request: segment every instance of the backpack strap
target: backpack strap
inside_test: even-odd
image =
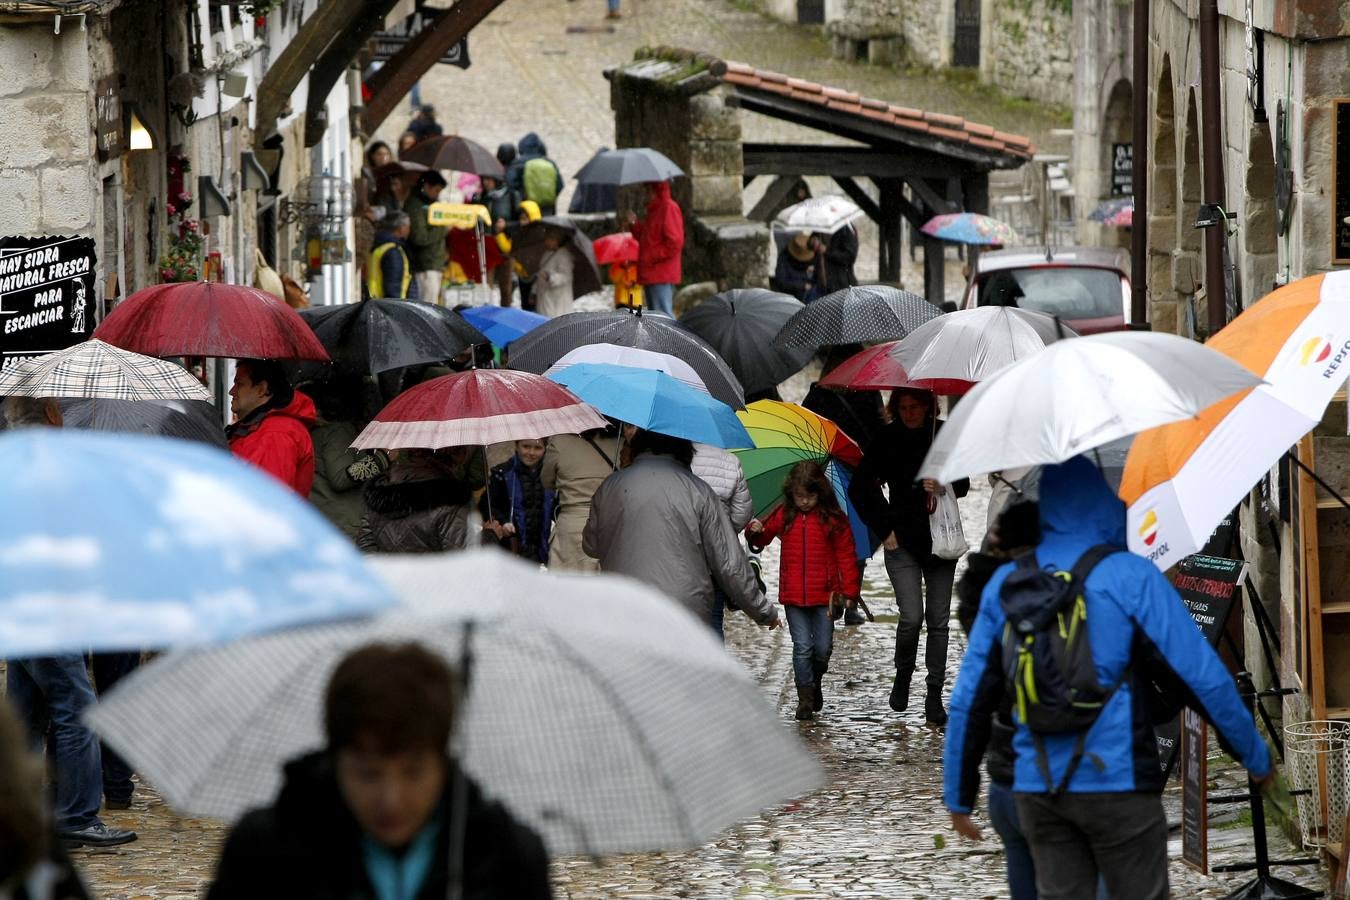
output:
[[[1122,551],[1119,547],[1108,544],[1098,544],[1086,550],[1071,569],[1070,573],[1073,584],[1081,586],[1099,563],[1109,556]]]

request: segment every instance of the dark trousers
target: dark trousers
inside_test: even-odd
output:
[[[1117,793],[1063,793],[1059,795],[1020,793],[1016,795],[1018,817],[1035,862],[1039,900],[1078,900],[1094,896],[1100,876],[1110,900],[1166,900],[1168,893],[1167,825],[1160,798],[1156,793],[1121,792]]]
[[[724,626],[726,603],[726,595],[719,586],[714,585],[714,596],[710,616],[710,623],[720,639],[725,641]]]
[[[7,695],[27,728],[30,739],[39,750],[45,737],[49,739],[48,754],[54,762],[56,827],[59,832],[81,830],[99,822],[98,811],[101,805],[102,779],[99,742],[94,734],[82,721],[83,713],[96,702],[83,655],[8,660],[7,673]]]
[[[92,655],[92,668],[96,690],[100,696],[112,689],[115,684],[139,666],[141,654],[137,652],[121,652],[117,653],[97,653]],[[134,791],[133,770],[123,759],[105,744],[100,744],[104,795],[110,801],[129,801]]]
[[[903,548],[884,553],[886,569],[894,591],[899,614],[896,634],[895,661],[898,679],[908,684],[915,667],[921,626],[927,624],[927,639],[925,657],[927,685],[930,691],[941,691],[945,678],[951,614],[951,602],[956,562],[929,557],[920,561]]]
[[[1005,855],[1007,877],[1011,900],[1037,900],[1036,871],[1030,847],[1022,831],[1018,817],[1015,798],[1010,785],[990,781],[988,792],[988,812],[991,825],[1003,843]]]

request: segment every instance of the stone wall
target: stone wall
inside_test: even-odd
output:
[[[838,58],[872,63],[933,67],[944,65],[950,60],[951,50],[950,18],[946,15],[948,3],[941,0],[842,0],[839,17],[828,24],[833,55]]]
[[[999,0],[983,3],[983,16],[988,20],[981,43],[981,80],[1013,95],[1067,107],[1073,102],[1074,65],[1072,50],[1072,16],[1070,0]]]

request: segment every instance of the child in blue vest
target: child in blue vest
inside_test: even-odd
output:
[[[554,491],[545,489],[540,478],[546,443],[543,439],[517,440],[515,455],[509,460],[492,468],[487,488],[479,505],[484,519],[484,542],[493,542],[528,560],[539,563],[547,562],[554,501]]]

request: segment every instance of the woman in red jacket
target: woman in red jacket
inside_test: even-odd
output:
[[[673,317],[673,294],[682,277],[681,263],[685,236],[683,216],[679,206],[672,197],[669,182],[651,182],[647,184],[648,200],[645,219],[639,222],[630,211],[629,218],[630,231],[639,241],[638,262],[638,279],[643,288],[645,310]]]
[[[820,680],[827,671],[833,644],[833,622],[830,616],[830,598],[835,592],[846,596],[853,607],[860,592],[860,580],[849,521],[838,503],[828,477],[818,461],[804,461],[794,466],[784,484],[784,502],[762,523],[756,518],[747,523],[746,534],[752,551],[759,552],[776,537],[781,540],[779,591],[793,644],[793,665],[798,701],[795,719],[808,722],[824,706]]]

